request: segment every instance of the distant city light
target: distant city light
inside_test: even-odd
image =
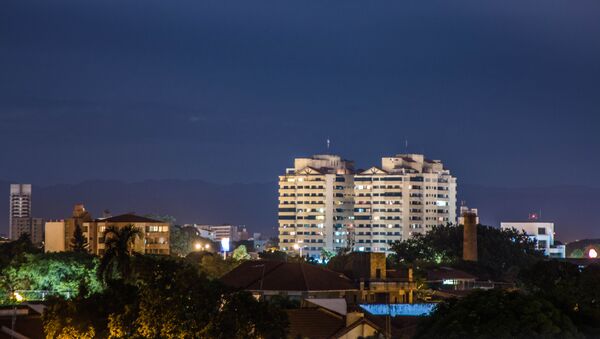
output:
[[[596,250],[593,248],[588,251],[588,257],[591,258],[597,258],[598,254]]]

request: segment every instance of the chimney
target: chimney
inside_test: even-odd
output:
[[[465,210],[462,214],[462,218],[464,221],[463,248],[463,260],[468,261],[478,261],[477,242],[477,214],[470,210]]]

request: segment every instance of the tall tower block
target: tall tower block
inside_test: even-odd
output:
[[[477,242],[477,215],[475,212],[468,210],[462,212],[462,220],[464,220],[463,249],[463,260],[468,261],[478,261]]]

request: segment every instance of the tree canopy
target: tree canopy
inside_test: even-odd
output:
[[[401,263],[418,266],[443,265],[453,266],[474,273],[482,278],[513,281],[516,277],[519,270],[530,266],[542,258],[542,254],[535,249],[535,243],[526,235],[515,230],[503,230],[488,226],[478,225],[477,230],[478,259],[476,263],[462,261],[463,225],[434,226],[427,234],[417,234],[405,241],[393,243],[392,248]]]
[[[110,281],[106,289],[87,298],[76,298],[72,300],[56,299],[51,300],[48,311],[44,318],[44,325],[48,335],[55,337],[70,335],[77,337],[148,338],[277,338],[286,337],[287,319],[284,311],[274,305],[258,301],[246,292],[236,292],[228,289],[215,280],[210,280],[188,261],[172,257],[146,255],[134,257],[135,270],[129,283],[122,279]]]
[[[600,291],[597,286],[600,281],[600,264],[592,264],[581,270],[576,265],[566,262],[552,260],[538,262],[528,270],[524,271],[521,276],[524,286],[530,292],[551,302],[568,315],[579,328],[583,332],[590,336],[596,337],[600,336]]]
[[[193,252],[198,251],[195,246],[199,244],[202,251],[208,251],[213,252],[218,250],[218,244],[206,238],[200,236],[194,227],[184,227],[176,225],[172,225],[170,228],[170,251],[172,255],[184,257]],[[205,246],[208,245],[208,248]]]
[[[132,270],[131,263],[131,257],[134,252],[133,248],[136,238],[140,237],[142,232],[131,224],[123,227],[110,226],[106,228],[103,234],[105,249],[98,268],[98,275],[105,282],[112,279],[127,279]]]
[[[421,323],[416,338],[577,338],[582,337],[569,317],[546,300],[537,296],[499,290],[491,290],[489,291],[476,291],[461,299],[452,299],[437,306],[433,314]]]

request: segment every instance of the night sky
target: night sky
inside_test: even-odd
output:
[[[560,185],[584,185],[597,187],[600,138],[600,1],[388,1],[384,0],[232,1],[47,1],[4,0],[0,5],[0,179],[38,184],[71,183],[92,179],[199,179],[219,183],[276,181],[276,176],[292,165],[294,157],[324,152],[327,138],[332,139],[331,151],[354,160],[363,168],[378,164],[381,156],[404,152],[406,138],[411,152],[424,152],[429,157],[443,160],[462,183],[508,187]]]

